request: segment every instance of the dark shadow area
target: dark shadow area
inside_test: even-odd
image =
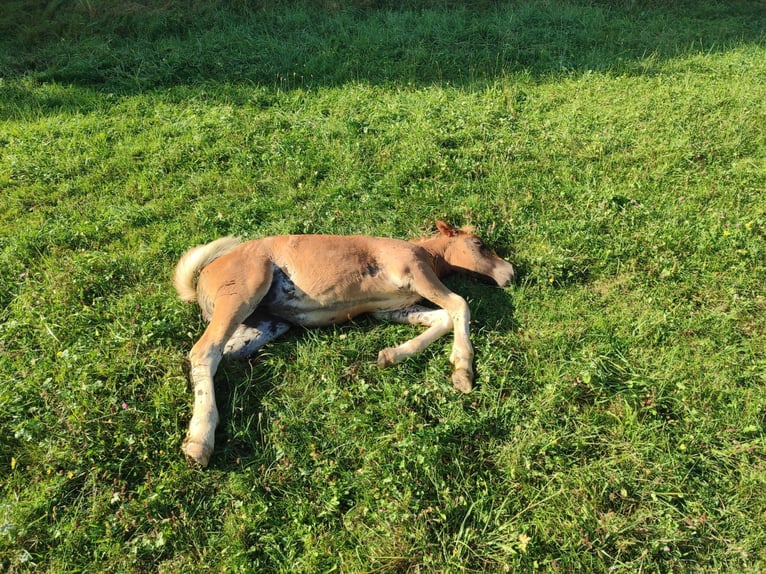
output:
[[[272,367],[257,353],[248,360],[232,360],[224,362],[216,377],[216,399],[221,419],[216,432],[216,449],[210,463],[217,467],[231,470],[245,461],[252,465],[253,459],[263,459],[262,451],[267,450],[263,441],[263,429],[268,428],[270,424],[268,410],[263,408],[263,399],[272,391],[275,381],[279,380],[281,373]]]
[[[512,302],[514,286],[507,290],[488,283],[479,282],[468,277],[455,275],[447,278],[444,282],[450,289],[459,294],[468,301],[471,312],[471,318],[472,330],[485,329],[495,330],[502,333],[507,333],[517,330],[519,326],[516,321]]]
[[[494,2],[420,1],[405,3],[346,0],[317,2],[217,1],[187,3],[171,0],[65,2],[61,0],[6,1],[0,20],[0,75],[8,78],[29,77],[37,81],[78,85],[119,94],[212,82],[290,89],[341,85],[348,82],[473,85],[503,75],[523,73],[539,79],[562,73],[581,73],[592,70],[620,73],[649,73],[665,60],[689,54],[720,52],[742,45],[763,44],[766,37],[766,3],[758,0],[653,2],[625,1],[526,1]]]

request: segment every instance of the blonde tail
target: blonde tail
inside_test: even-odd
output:
[[[173,280],[174,286],[178,292],[181,300],[189,302],[197,301],[196,284],[196,276],[199,271],[214,260],[235,248],[240,242],[240,238],[228,236],[188,250],[181,258],[176,267]]]

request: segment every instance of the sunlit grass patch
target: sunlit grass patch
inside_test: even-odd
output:
[[[258,4],[100,3],[18,3],[3,17],[0,68],[0,567],[9,571],[235,572],[402,571],[762,571],[764,564],[764,354],[766,201],[763,8],[756,2],[683,5],[484,3],[475,8],[450,2],[395,6],[390,3]],[[448,339],[390,370],[374,365],[378,350],[411,337],[418,329],[363,319],[330,329],[292,331],[247,362],[224,365],[216,380],[221,421],[210,469],[189,469],[179,452],[192,406],[183,366],[185,355],[205,328],[198,311],[177,301],[169,280],[177,257],[190,246],[230,233],[248,238],[279,233],[367,233],[406,238],[430,233],[435,217],[470,225],[519,268],[519,284],[505,291],[459,277],[448,281],[471,305],[477,388],[459,397],[449,382]]]

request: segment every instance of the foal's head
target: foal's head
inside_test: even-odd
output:
[[[458,229],[442,221],[437,221],[436,225],[441,235],[446,241],[446,246],[444,250],[444,257],[446,261],[455,271],[472,274],[477,274],[491,279],[503,288],[515,280],[516,273],[512,264],[502,259],[487,247],[477,235],[469,228]]]

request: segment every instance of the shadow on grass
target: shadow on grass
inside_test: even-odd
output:
[[[263,400],[272,390],[282,374],[257,353],[248,360],[233,360],[224,362],[216,377],[216,399],[221,419],[216,434],[216,450],[211,463],[220,469],[229,470],[238,467],[244,460],[249,464],[263,458],[262,451],[266,450],[263,439],[263,429],[269,427],[268,410],[263,408]]]
[[[82,86],[121,94],[209,82],[263,86],[285,90],[339,85],[354,82],[471,86],[505,75],[523,73],[540,80],[555,74],[600,70],[618,73],[647,73],[664,60],[695,53],[721,52],[741,45],[762,44],[766,38],[766,4],[758,0],[681,2],[600,1],[502,2],[419,1],[403,5],[386,1],[344,0],[317,2],[199,2],[192,5],[174,0],[145,0],[141,2],[75,2],[16,0],[0,18],[1,75]],[[38,107],[50,104],[32,101],[25,105]]]
[[[478,282],[476,280],[460,276],[453,276],[445,279],[445,284],[452,290],[464,297],[469,303],[471,314],[472,330],[487,328],[502,333],[512,332],[519,328],[514,315],[514,309],[512,304],[513,296],[504,289],[488,283]]]

